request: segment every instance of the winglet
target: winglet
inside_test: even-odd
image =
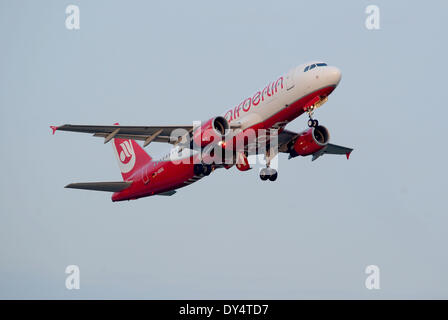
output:
[[[50,126],[50,127],[52,130],[52,134],[54,135],[56,131],[57,129],[58,131],[58,127],[56,126]]]
[[[347,160],[349,160],[349,159],[351,152],[352,151],[348,152],[347,151],[346,156]]]

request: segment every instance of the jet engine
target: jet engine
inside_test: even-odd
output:
[[[291,157],[301,156],[305,156],[313,154],[317,152],[327,145],[329,141],[329,132],[325,127],[321,126],[313,127],[300,134],[294,143],[290,151]]]
[[[222,116],[218,116],[210,119],[204,123],[201,127],[196,129],[193,133],[193,141],[197,146],[204,147],[208,145],[213,142],[217,143],[223,139],[229,132],[229,124],[227,120]]]

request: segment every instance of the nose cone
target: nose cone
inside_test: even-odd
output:
[[[342,75],[340,70],[336,67],[328,67],[327,71],[328,73],[327,77],[330,83],[336,85],[336,87],[339,83]]]

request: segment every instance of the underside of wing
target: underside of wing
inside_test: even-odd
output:
[[[327,144],[326,146],[319,151],[314,154],[313,153],[312,161],[316,160],[316,159],[325,154],[345,155],[346,155],[347,159],[349,159],[349,157],[353,149],[351,148],[341,146],[332,144]]]
[[[278,135],[278,144],[279,152],[288,153],[289,153],[289,149],[291,144],[294,143],[295,139],[297,138],[299,134],[285,129]]]
[[[57,131],[66,131],[73,132],[90,133],[97,137],[105,137],[105,143],[109,141],[113,138],[129,139],[145,141],[145,146],[152,142],[162,142],[175,144],[178,140],[176,138],[185,134],[190,133],[193,129],[193,125],[167,126],[129,126],[111,125],[107,126],[103,125],[76,125],[67,124],[60,126],[51,126],[53,134]]]
[[[118,182],[98,182],[76,183],[72,183],[64,187],[66,188],[79,189],[112,192],[116,192],[121,191],[129,187],[132,183],[131,181],[122,181]]]

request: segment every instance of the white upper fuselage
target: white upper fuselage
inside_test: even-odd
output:
[[[272,125],[265,121],[272,117],[302,98],[324,88],[337,86],[341,78],[341,73],[339,69],[335,67],[329,66],[322,62],[310,62],[298,66],[292,69],[249,97],[242,101],[223,115],[229,123],[239,123],[241,125],[237,131],[245,130],[256,125],[265,129],[269,129]],[[197,152],[178,147],[171,148],[170,153],[163,157],[160,161],[170,161],[192,156],[198,153]],[[286,119],[280,117],[278,123],[283,126],[294,119]]]
[[[338,68],[329,66],[321,62],[310,62],[296,67],[292,69],[286,74],[281,76],[273,82],[269,83],[267,86],[241,102],[236,106],[225,113],[224,116],[230,123],[235,122],[241,123],[241,129],[245,129],[264,121],[301,98],[310,94],[320,89],[330,86],[336,87],[340,81],[341,77],[341,73]],[[307,71],[303,71],[308,67],[313,67]]]

